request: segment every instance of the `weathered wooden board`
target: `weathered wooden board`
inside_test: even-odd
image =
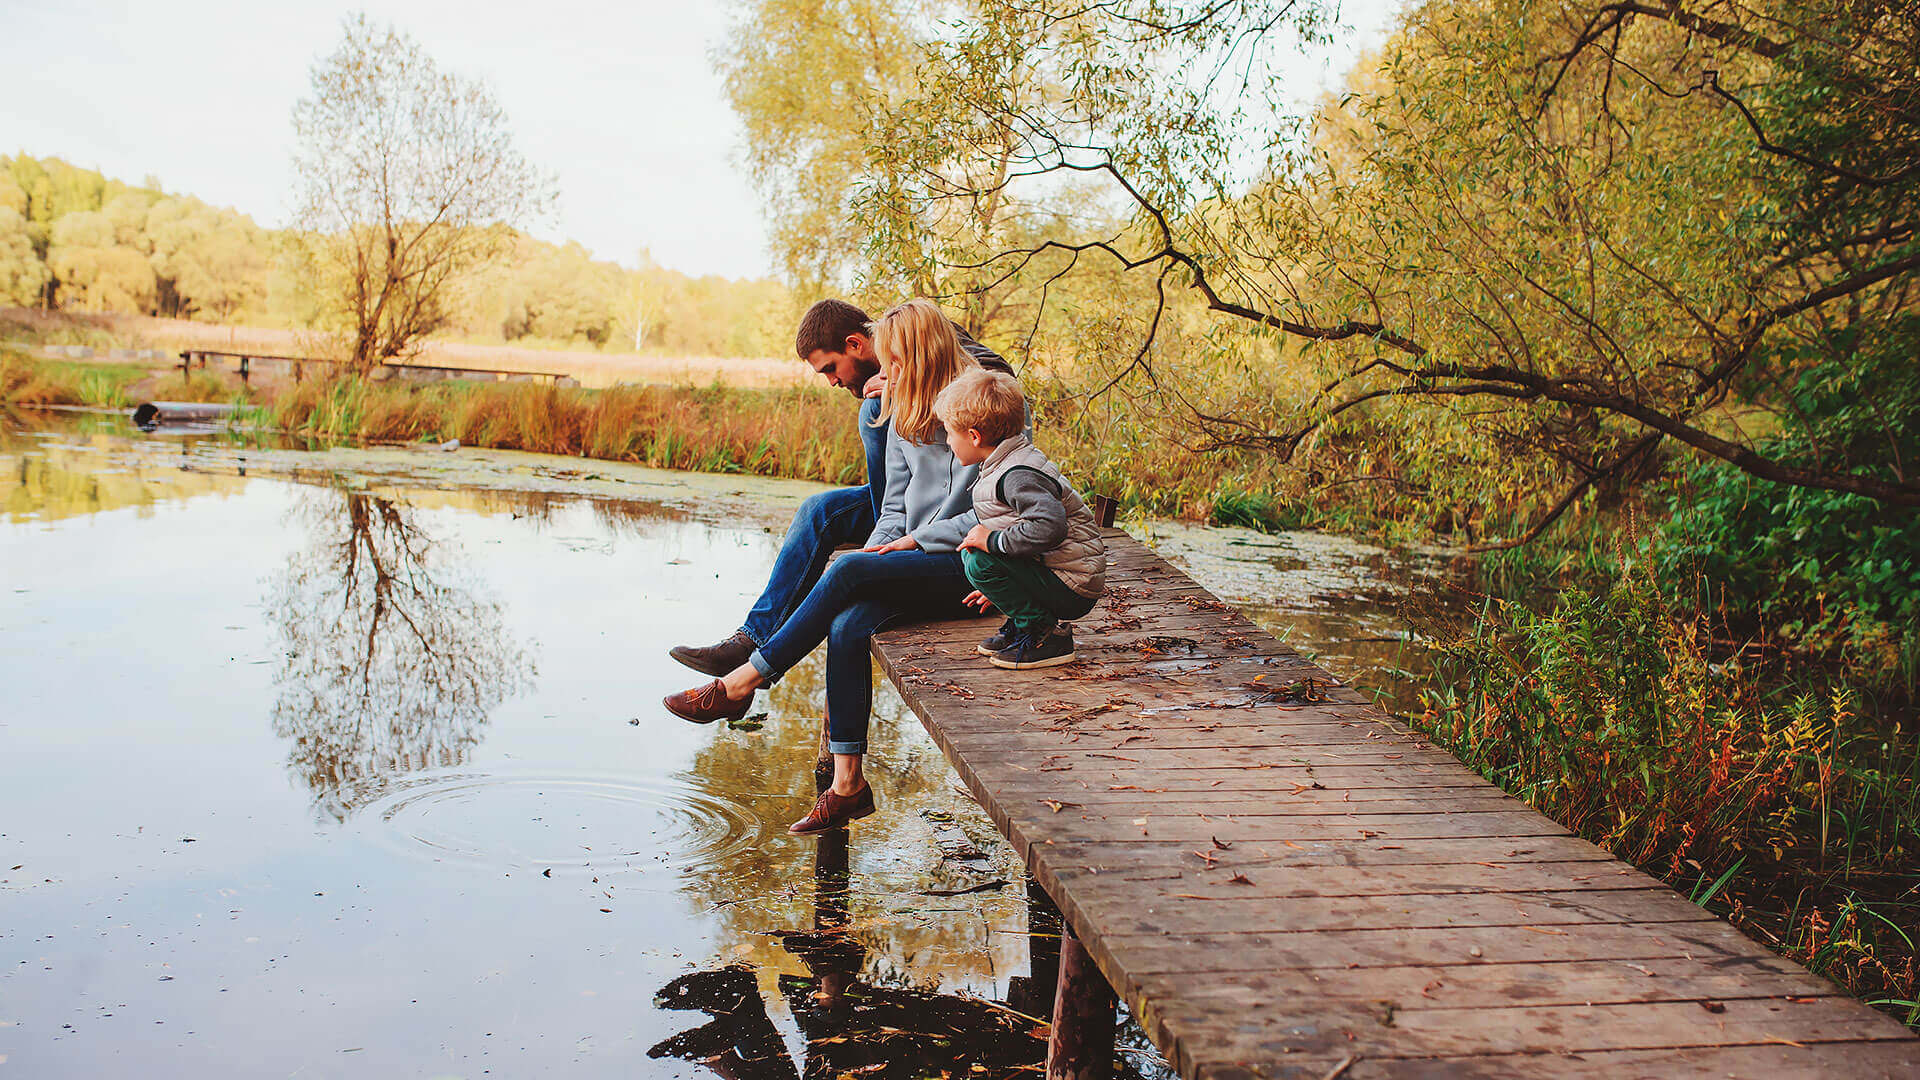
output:
[[[982,619],[914,626],[875,637],[874,653],[965,782],[1056,903],[1097,964],[1183,1077],[1414,1080],[1443,1077],[1920,1077],[1920,1043],[1901,1026],[1743,936],[1680,896],[1509,797],[1120,532],[1110,532],[1110,596],[1076,627],[1080,660],[1069,667],[1017,673],[994,668],[973,650],[997,623]]]

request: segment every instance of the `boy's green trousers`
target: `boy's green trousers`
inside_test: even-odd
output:
[[[969,549],[961,552],[965,573],[970,583],[1022,630],[1049,630],[1056,621],[1083,618],[1098,601],[1079,594],[1066,585],[1038,559],[1005,556]]]

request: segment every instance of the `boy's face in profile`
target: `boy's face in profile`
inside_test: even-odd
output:
[[[957,462],[963,466],[970,466],[982,462],[993,452],[994,445],[983,442],[978,429],[970,428],[957,431],[948,429],[946,436],[948,444]]]

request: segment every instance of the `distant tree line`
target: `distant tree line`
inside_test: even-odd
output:
[[[301,282],[287,233],[262,227],[245,214],[165,190],[155,178],[133,185],[59,159],[0,155],[0,305],[80,312],[115,312],[265,326],[312,327],[320,315]],[[743,280],[689,275],[642,260],[635,270],[595,258],[577,242],[557,245],[515,232],[484,264],[450,288],[443,334],[466,340],[700,355],[785,355],[797,300],[785,285],[770,279]]]

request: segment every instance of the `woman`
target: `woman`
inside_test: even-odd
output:
[[[916,298],[893,308],[873,324],[872,341],[887,378],[877,425],[888,422],[886,492],[878,522],[865,547],[837,558],[780,627],[744,664],[710,683],[665,698],[666,708],[683,718],[702,723],[745,716],[757,691],[803,660],[823,639],[827,641],[827,725],[834,780],[807,815],[790,826],[790,833],[809,834],[836,828],[875,812],[872,793],[861,771],[871,707],[870,636],[890,625],[912,618],[952,617],[965,613],[960,601],[971,591],[956,548],[975,522],[969,493],[978,468],[956,463],[932,408],[936,395],[958,375],[978,365],[960,346],[954,327],[931,301]]]

